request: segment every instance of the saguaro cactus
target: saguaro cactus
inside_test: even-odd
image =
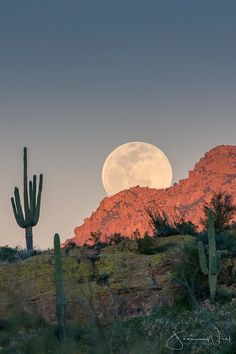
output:
[[[209,210],[208,215],[208,248],[209,246],[208,267],[207,264],[207,258],[202,240],[198,242],[198,249],[200,266],[203,273],[208,276],[210,295],[211,300],[214,301],[215,299],[217,283],[217,278],[219,271],[220,262],[221,256],[221,251],[217,250],[216,249],[215,231],[214,226],[214,218],[212,210]]]
[[[29,189],[28,187],[27,164],[27,149],[28,148],[24,147],[23,162],[23,191],[24,209],[24,213],[21,204],[19,188],[15,186],[14,195],[11,199],[12,206],[15,217],[17,223],[20,227],[25,229],[25,234],[27,251],[33,251],[33,228],[38,222],[40,214],[41,197],[43,182],[43,176],[44,175],[40,174],[39,183],[38,194],[37,191],[37,179],[36,175],[33,176],[33,180],[29,182]]]
[[[55,268],[56,290],[56,313],[58,328],[58,334],[60,339],[63,339],[65,336],[65,299],[63,285],[61,254],[60,238],[58,234],[55,234],[54,239],[54,248]]]

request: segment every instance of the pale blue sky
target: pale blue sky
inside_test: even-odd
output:
[[[22,187],[22,150],[25,145],[29,147],[29,166],[32,173],[44,173],[45,183],[42,199],[42,211],[39,223],[35,230],[35,244],[39,247],[51,247],[53,234],[59,231],[63,240],[73,235],[73,229],[95,210],[105,195],[101,180],[102,165],[108,154],[120,144],[130,141],[145,141],[157,146],[165,152],[171,162],[175,181],[187,177],[187,173],[208,149],[221,144],[235,144],[236,121],[235,117],[236,107],[236,24],[235,19],[236,1],[176,1],[86,0],[82,1],[58,0],[45,1],[7,0],[0,3],[0,153],[1,168],[0,199],[0,245],[24,245],[24,231],[17,226],[12,213],[10,199],[15,185]]]

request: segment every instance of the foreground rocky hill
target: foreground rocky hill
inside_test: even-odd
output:
[[[151,243],[151,250],[144,239],[132,240],[125,238],[117,244],[78,247],[72,246],[62,249],[63,277],[66,303],[66,338],[62,342],[58,337],[58,328],[56,324],[56,295],[53,251],[49,250],[25,259],[17,258],[27,254],[17,251],[14,258],[11,250],[4,248],[0,250],[0,351],[7,354],[43,354],[47,353],[58,354],[128,354],[154,353],[169,354],[176,342],[169,341],[174,331],[188,335],[190,330],[193,337],[208,337],[214,334],[216,340],[215,327],[217,326],[223,338],[231,338],[221,342],[218,349],[212,344],[200,343],[196,346],[194,342],[184,343],[183,354],[212,354],[235,353],[236,324],[235,320],[236,310],[236,234],[232,228],[230,236],[217,240],[217,246],[223,250],[220,271],[218,279],[217,300],[216,304],[209,304],[208,278],[200,272],[196,238],[188,235],[159,238],[148,238]]]
[[[170,282],[170,273],[178,259],[178,250],[177,246],[185,241],[191,240],[192,236],[175,236],[161,239],[155,241],[157,247],[170,247],[166,252],[162,252],[151,255],[139,254],[136,240],[125,240],[118,244],[105,247],[100,249],[86,247],[63,250],[63,269],[67,308],[67,316],[85,322],[95,315],[103,322],[109,322],[114,317],[126,318],[146,314],[158,304],[169,304],[173,303],[177,289]],[[55,291],[54,258],[52,250],[13,264],[0,265],[0,290],[1,294],[0,309],[1,316],[8,316],[10,311],[15,311],[14,307],[21,309],[27,308],[29,312],[42,315],[48,322],[55,322]]]
[[[236,200],[236,146],[222,145],[214,148],[205,154],[195,166],[193,170],[189,171],[188,178],[179,181],[179,183],[167,189],[151,189],[147,187],[135,187],[120,192],[110,197],[104,198],[97,209],[89,218],[85,219],[83,225],[76,227],[74,231],[75,235],[71,240],[77,244],[81,245],[89,242],[91,232],[97,232],[101,233],[101,238],[104,239],[115,232],[130,237],[137,228],[142,236],[146,232],[152,233],[152,228],[149,217],[145,209],[147,208],[155,210],[157,207],[170,213],[173,212],[185,217],[186,221],[190,220],[201,229],[200,221],[202,217],[202,206],[205,202],[209,202],[213,194],[221,191],[225,191],[233,195]]]
[[[136,240],[123,239],[120,243],[99,248],[95,247],[79,247],[65,248],[62,253],[63,272],[68,318],[79,320],[83,323],[90,320],[95,316],[104,323],[108,323],[114,318],[124,319],[148,314],[158,305],[173,305],[177,295],[184,291],[172,280],[181,257],[183,245],[195,240],[193,236],[185,235],[162,237],[152,240],[155,251],[154,254],[141,254]],[[11,263],[0,262],[0,313],[2,318],[8,317],[10,313],[25,310],[30,313],[42,315],[47,321],[54,323],[56,319],[55,296],[54,251],[45,251],[38,255]],[[231,284],[236,278],[236,257],[229,259],[225,259],[222,263],[219,281],[224,282],[231,277]],[[198,257],[196,253],[196,264],[198,264]]]

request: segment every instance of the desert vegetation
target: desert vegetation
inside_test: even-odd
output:
[[[234,354],[236,345],[236,227],[231,221],[236,210],[231,196],[222,192],[213,196],[209,204],[203,206],[205,218],[203,221],[204,229],[201,233],[194,224],[176,215],[170,215],[161,210],[147,211],[153,226],[153,234],[146,233],[142,238],[138,229],[128,238],[116,232],[103,240],[99,231],[90,234],[90,243],[79,247],[70,241],[65,248],[61,248],[59,234],[54,235],[54,249],[38,250],[33,248],[32,228],[39,220],[42,186],[42,174],[40,178],[38,192],[36,176],[29,183],[27,175],[27,151],[25,147],[24,152],[24,212],[20,200],[19,190],[16,186],[12,202],[13,210],[17,223],[26,230],[26,249],[6,247],[0,247],[0,353],[35,354],[55,353],[100,354],[173,353],[177,350],[183,353]]]
[[[193,236],[197,234],[197,227],[190,221],[186,221],[183,216],[178,215],[177,213],[173,213],[169,215],[164,211],[162,211],[157,208],[153,211],[154,210],[146,209],[146,210],[150,218],[150,220],[154,230],[154,237],[162,236],[183,235],[188,234]]]
[[[23,191],[24,213],[21,203],[19,188],[15,186],[14,193],[14,197],[11,198],[12,207],[17,224],[22,228],[25,229],[25,235],[27,251],[33,251],[33,228],[38,222],[40,214],[41,199],[41,195],[43,186],[43,176],[44,175],[40,174],[38,192],[37,189],[37,176],[34,174],[33,179],[28,182],[27,159],[27,149],[28,148],[24,147],[23,158]]]
[[[207,228],[208,220],[208,215],[210,209],[213,212],[214,222],[215,229],[218,234],[223,231],[228,229],[230,227],[230,223],[236,212],[236,206],[233,202],[233,199],[231,194],[223,192],[219,192],[214,194],[209,204],[204,204],[203,208],[205,216],[202,220],[202,224],[204,225],[205,229]]]
[[[199,237],[178,235],[154,238],[146,235],[146,239],[151,239],[154,252],[142,252],[142,248],[138,243],[141,239],[146,244],[145,238],[121,239],[117,236],[119,242],[96,248],[96,245],[80,247],[73,245],[61,250],[58,246],[59,238],[55,236],[55,250],[39,251],[33,256],[21,257],[22,250],[7,248],[0,268],[1,290],[1,304],[0,345],[4,353],[92,353],[136,353],[151,352],[171,353],[172,348],[178,347],[178,340],[169,340],[174,331],[181,331],[196,337],[213,335],[217,342],[216,327],[226,339],[230,334],[230,342],[222,341],[218,346],[193,343],[185,343],[182,353],[234,353],[236,326],[234,318],[236,310],[234,302],[236,274],[236,233],[231,229],[227,236],[216,236],[216,248],[222,251],[221,269],[218,276],[215,300],[211,301],[208,277],[202,273],[199,261],[198,242],[202,242],[207,253],[208,238],[203,234]],[[156,293],[159,297],[157,301],[153,300]],[[12,285],[18,283],[18,288]]]

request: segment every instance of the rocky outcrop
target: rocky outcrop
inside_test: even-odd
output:
[[[136,240],[127,239],[118,244],[99,249],[84,247],[65,248],[62,252],[63,275],[66,303],[66,314],[68,319],[80,321],[82,323],[96,319],[104,323],[108,323],[119,318],[124,319],[141,316],[149,313],[157,305],[172,305],[176,296],[179,292],[179,286],[171,281],[171,275],[180,258],[180,251],[177,244],[194,239],[187,235],[185,236],[174,236],[155,240],[155,246],[159,248],[165,246],[168,250],[151,255],[139,254]],[[12,314],[19,313],[26,308],[28,313],[43,316],[48,322],[56,323],[56,298],[54,260],[53,251],[46,251],[39,255],[8,264],[0,265],[0,291],[1,295],[0,308],[1,317],[6,318]]]
[[[111,325],[114,321],[149,315],[159,306],[172,307],[179,296],[183,296],[183,287],[178,279],[176,271],[184,255],[180,246],[189,244],[196,239],[188,235],[177,235],[168,237],[161,237],[154,239],[152,245],[157,252],[153,254],[141,254],[136,240],[125,239],[118,244],[100,248],[87,246],[83,247],[67,247],[62,250],[63,280],[66,303],[66,316],[69,321],[77,321],[81,324],[94,322]],[[42,317],[51,323],[56,323],[56,296],[54,258],[53,249],[31,257],[9,263],[0,264],[0,292],[1,296],[0,307],[1,320],[17,316],[24,311],[37,317]],[[235,292],[236,266],[236,257],[232,254],[226,258],[227,252],[221,262],[221,270],[219,276],[219,285],[224,286],[230,286],[230,290]]]
[[[80,244],[89,243],[89,239],[91,232],[100,232],[103,240],[110,235],[117,233],[130,237],[137,228],[142,236],[146,232],[152,233],[152,227],[150,223],[150,219],[146,211],[146,208],[155,210],[157,207],[170,213],[174,211],[184,217],[186,221],[190,220],[201,229],[200,221],[202,217],[202,205],[210,200],[213,194],[222,191],[232,194],[236,201],[236,146],[222,145],[214,148],[205,154],[195,166],[193,170],[189,171],[188,178],[180,180],[171,187],[166,189],[153,189],[146,187],[141,187],[137,186],[120,192],[110,197],[104,198],[97,209],[89,218],[85,219],[83,225],[76,227],[74,231],[75,235],[70,241]]]

